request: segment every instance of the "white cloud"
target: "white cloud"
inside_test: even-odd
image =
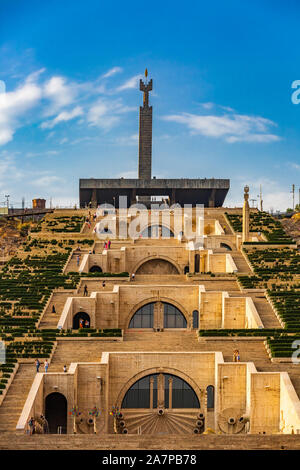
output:
[[[61,178],[57,176],[53,175],[44,175],[46,176],[41,176],[41,177],[33,181],[32,180],[32,184],[40,187],[54,187],[55,189],[57,183],[61,183],[65,181]]]
[[[104,74],[103,74],[101,78],[108,78],[118,73],[120,73],[124,70],[120,67],[116,66],[117,67],[114,67],[109,70]]]
[[[131,134],[133,135],[125,136],[121,136],[114,139],[114,143],[118,144],[119,145],[137,145],[138,143],[138,138],[139,138],[138,134]]]
[[[138,87],[139,80],[142,78],[142,75],[139,74],[139,75],[134,76],[127,80],[123,85],[119,86],[116,90],[118,92],[123,91],[129,89],[133,89]]]
[[[212,109],[214,107],[214,103],[210,102],[205,102],[207,103],[200,103],[203,108],[209,110],[207,109]]]
[[[59,153],[58,151],[54,150],[48,150],[48,151],[36,153],[32,152],[27,152],[26,155],[27,158],[39,157],[48,156],[58,155]]]
[[[114,100],[110,101],[106,99],[100,98],[95,104],[91,106],[88,113],[87,118],[88,123],[93,126],[97,126],[107,130],[112,127],[120,121],[120,115],[132,111],[136,108],[125,106],[121,100]]]
[[[12,91],[0,92],[0,146],[4,145],[13,140],[14,135],[18,128],[30,125],[34,122],[39,122],[44,119],[39,128],[51,130],[58,124],[84,115],[84,110],[89,108],[88,117],[77,122],[82,123],[86,122],[90,125],[95,125],[105,129],[109,129],[120,121],[121,115],[135,109],[125,105],[121,100],[116,99],[109,101],[108,97],[118,92],[137,87],[140,75],[132,77],[116,89],[107,91],[105,87],[105,83],[99,84],[97,79],[93,82],[76,83],[68,80],[64,77],[58,75],[41,79],[46,70],[42,68],[27,76],[21,84]],[[116,66],[107,71],[100,79],[110,77],[123,71],[121,67]],[[93,96],[99,98],[99,94],[106,95],[106,100],[99,100],[91,104]],[[37,106],[37,111],[33,115],[33,109]],[[51,131],[46,138],[54,135]]]
[[[77,86],[73,84],[67,84],[66,79],[60,76],[54,76],[44,84],[43,91],[44,96],[50,100],[50,105],[46,111],[46,115],[52,115],[62,108],[73,103],[74,100],[78,92]]]
[[[250,116],[233,113],[228,112],[220,116],[216,115],[198,115],[187,113],[178,114],[166,116],[162,119],[169,121],[175,122],[186,125],[190,130],[192,134],[198,134],[213,138],[223,138],[227,143],[242,142],[254,142],[261,143],[274,142],[280,140],[280,136],[270,133],[270,128],[276,126],[274,122],[259,116]]]
[[[296,170],[299,171],[300,171],[300,164],[294,163],[293,162],[289,164],[291,168]]]
[[[71,120],[79,116],[83,115],[83,111],[81,107],[77,106],[73,110],[69,111],[63,111],[57,115],[54,119],[47,121],[43,122],[40,127],[43,129],[51,129],[55,126],[61,122],[63,122]]]
[[[41,98],[42,92],[39,86],[33,82],[33,76],[31,74],[26,82],[14,91],[0,94],[0,145],[3,145],[11,141],[16,130],[21,125],[20,120],[25,117],[26,113],[37,105]]]

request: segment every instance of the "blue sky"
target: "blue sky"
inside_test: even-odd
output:
[[[255,0],[199,1],[158,1],[146,2],[54,0],[43,2],[39,0],[1,0],[0,5],[0,77],[7,91],[0,93],[0,204],[9,193],[12,203],[19,205],[23,196],[28,205],[33,197],[44,197],[58,205],[69,205],[78,201],[78,181],[80,177],[137,177],[138,139],[138,108],[142,103],[142,96],[138,89],[138,80],[147,66],[154,85],[150,100],[153,107],[153,174],[157,177],[200,177],[231,178],[231,189],[225,202],[226,206],[241,205],[243,185],[250,185],[250,198],[257,199],[261,183],[265,209],[285,209],[291,206],[291,185],[296,184],[296,203],[300,181],[300,106],[292,103],[292,82],[300,78],[300,62],[298,54],[300,5],[298,1]]]

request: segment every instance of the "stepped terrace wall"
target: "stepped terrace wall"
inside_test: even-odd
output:
[[[74,317],[84,313],[89,315],[91,328],[116,328],[127,329],[135,313],[147,305],[154,304],[153,319],[153,327],[162,329],[166,326],[164,320],[164,308],[162,304],[169,304],[175,307],[183,316],[186,322],[186,328],[199,327],[206,329],[213,328],[262,328],[263,325],[251,298],[245,297],[230,297],[227,292],[205,292],[204,286],[178,284],[180,285],[115,285],[112,290],[103,290],[99,292],[92,292],[90,297],[68,297],[57,327],[70,330],[73,326]]]

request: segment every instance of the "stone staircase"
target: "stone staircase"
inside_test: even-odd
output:
[[[79,267],[77,264],[77,255],[80,255],[80,259],[79,266],[85,254],[88,254],[89,250],[81,250],[79,251],[74,251],[65,269],[65,273],[72,272],[78,272],[79,268]]]
[[[267,299],[263,293],[251,292],[243,293],[245,292],[235,292],[233,291],[229,293],[230,297],[251,297],[264,326],[264,328],[269,329],[278,328],[282,328],[282,327],[271,306]]]
[[[39,328],[43,329],[50,328],[56,328],[58,322],[61,315],[66,301],[68,297],[72,296],[72,297],[76,296],[76,291],[72,291],[68,290],[69,291],[61,291],[53,293],[52,298],[41,319],[39,326]],[[56,313],[52,313],[52,308],[54,304]]]
[[[237,267],[238,271],[239,275],[240,274],[252,275],[253,274],[242,253],[237,251],[238,252],[230,252],[231,255]]]
[[[247,296],[250,296],[253,300],[255,306],[262,321],[264,328],[282,328],[282,327],[272,308],[270,304],[266,298],[263,294],[253,293],[247,293]]]
[[[56,349],[49,368],[49,372],[62,371],[65,363],[68,367],[71,362],[96,362],[100,360],[102,352],[117,351],[171,351],[175,352],[186,351],[222,351],[225,362],[232,362],[233,351],[238,348],[242,362],[253,361],[257,367],[265,367],[272,364],[264,346],[264,339],[258,338],[247,338],[235,337],[213,338],[203,337],[198,340],[196,331],[180,331],[148,332],[141,330],[126,330],[124,333],[124,342],[118,342],[113,339],[110,341],[103,341],[99,339],[85,340],[80,338],[64,340],[58,340]]]
[[[17,372],[12,383],[11,384],[0,408],[0,433],[5,432],[14,432],[19,418],[26,400],[36,373],[36,370],[34,362],[27,364],[20,364]]]
[[[5,434],[1,434],[0,445],[0,450],[105,450],[109,451],[120,450],[134,451],[139,450],[212,450],[265,450],[269,449],[276,450],[300,450],[300,440],[298,435],[252,435],[248,434],[220,435],[206,435],[202,434],[194,435],[170,435],[166,436],[144,435],[123,435],[119,434],[103,435],[82,434],[72,435],[32,435],[32,436],[9,433]],[[102,458],[108,456],[109,452],[97,456],[98,461],[102,464]],[[139,459],[144,457],[133,452],[131,457],[135,456]],[[53,465],[57,464],[57,455],[53,454],[54,456]],[[52,455],[47,453],[47,458]]]

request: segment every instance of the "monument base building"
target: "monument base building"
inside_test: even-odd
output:
[[[152,198],[160,199],[164,198],[168,201],[170,205],[177,203],[182,206],[185,204],[202,204],[206,207],[221,207],[224,201],[230,186],[230,179],[152,179],[148,180],[136,179],[121,179],[80,179],[79,185],[80,199],[80,207],[84,208],[90,204],[94,206],[105,203],[111,204],[117,208],[119,207],[119,196],[127,196],[127,207],[140,201],[144,204],[148,205],[156,200]]]

